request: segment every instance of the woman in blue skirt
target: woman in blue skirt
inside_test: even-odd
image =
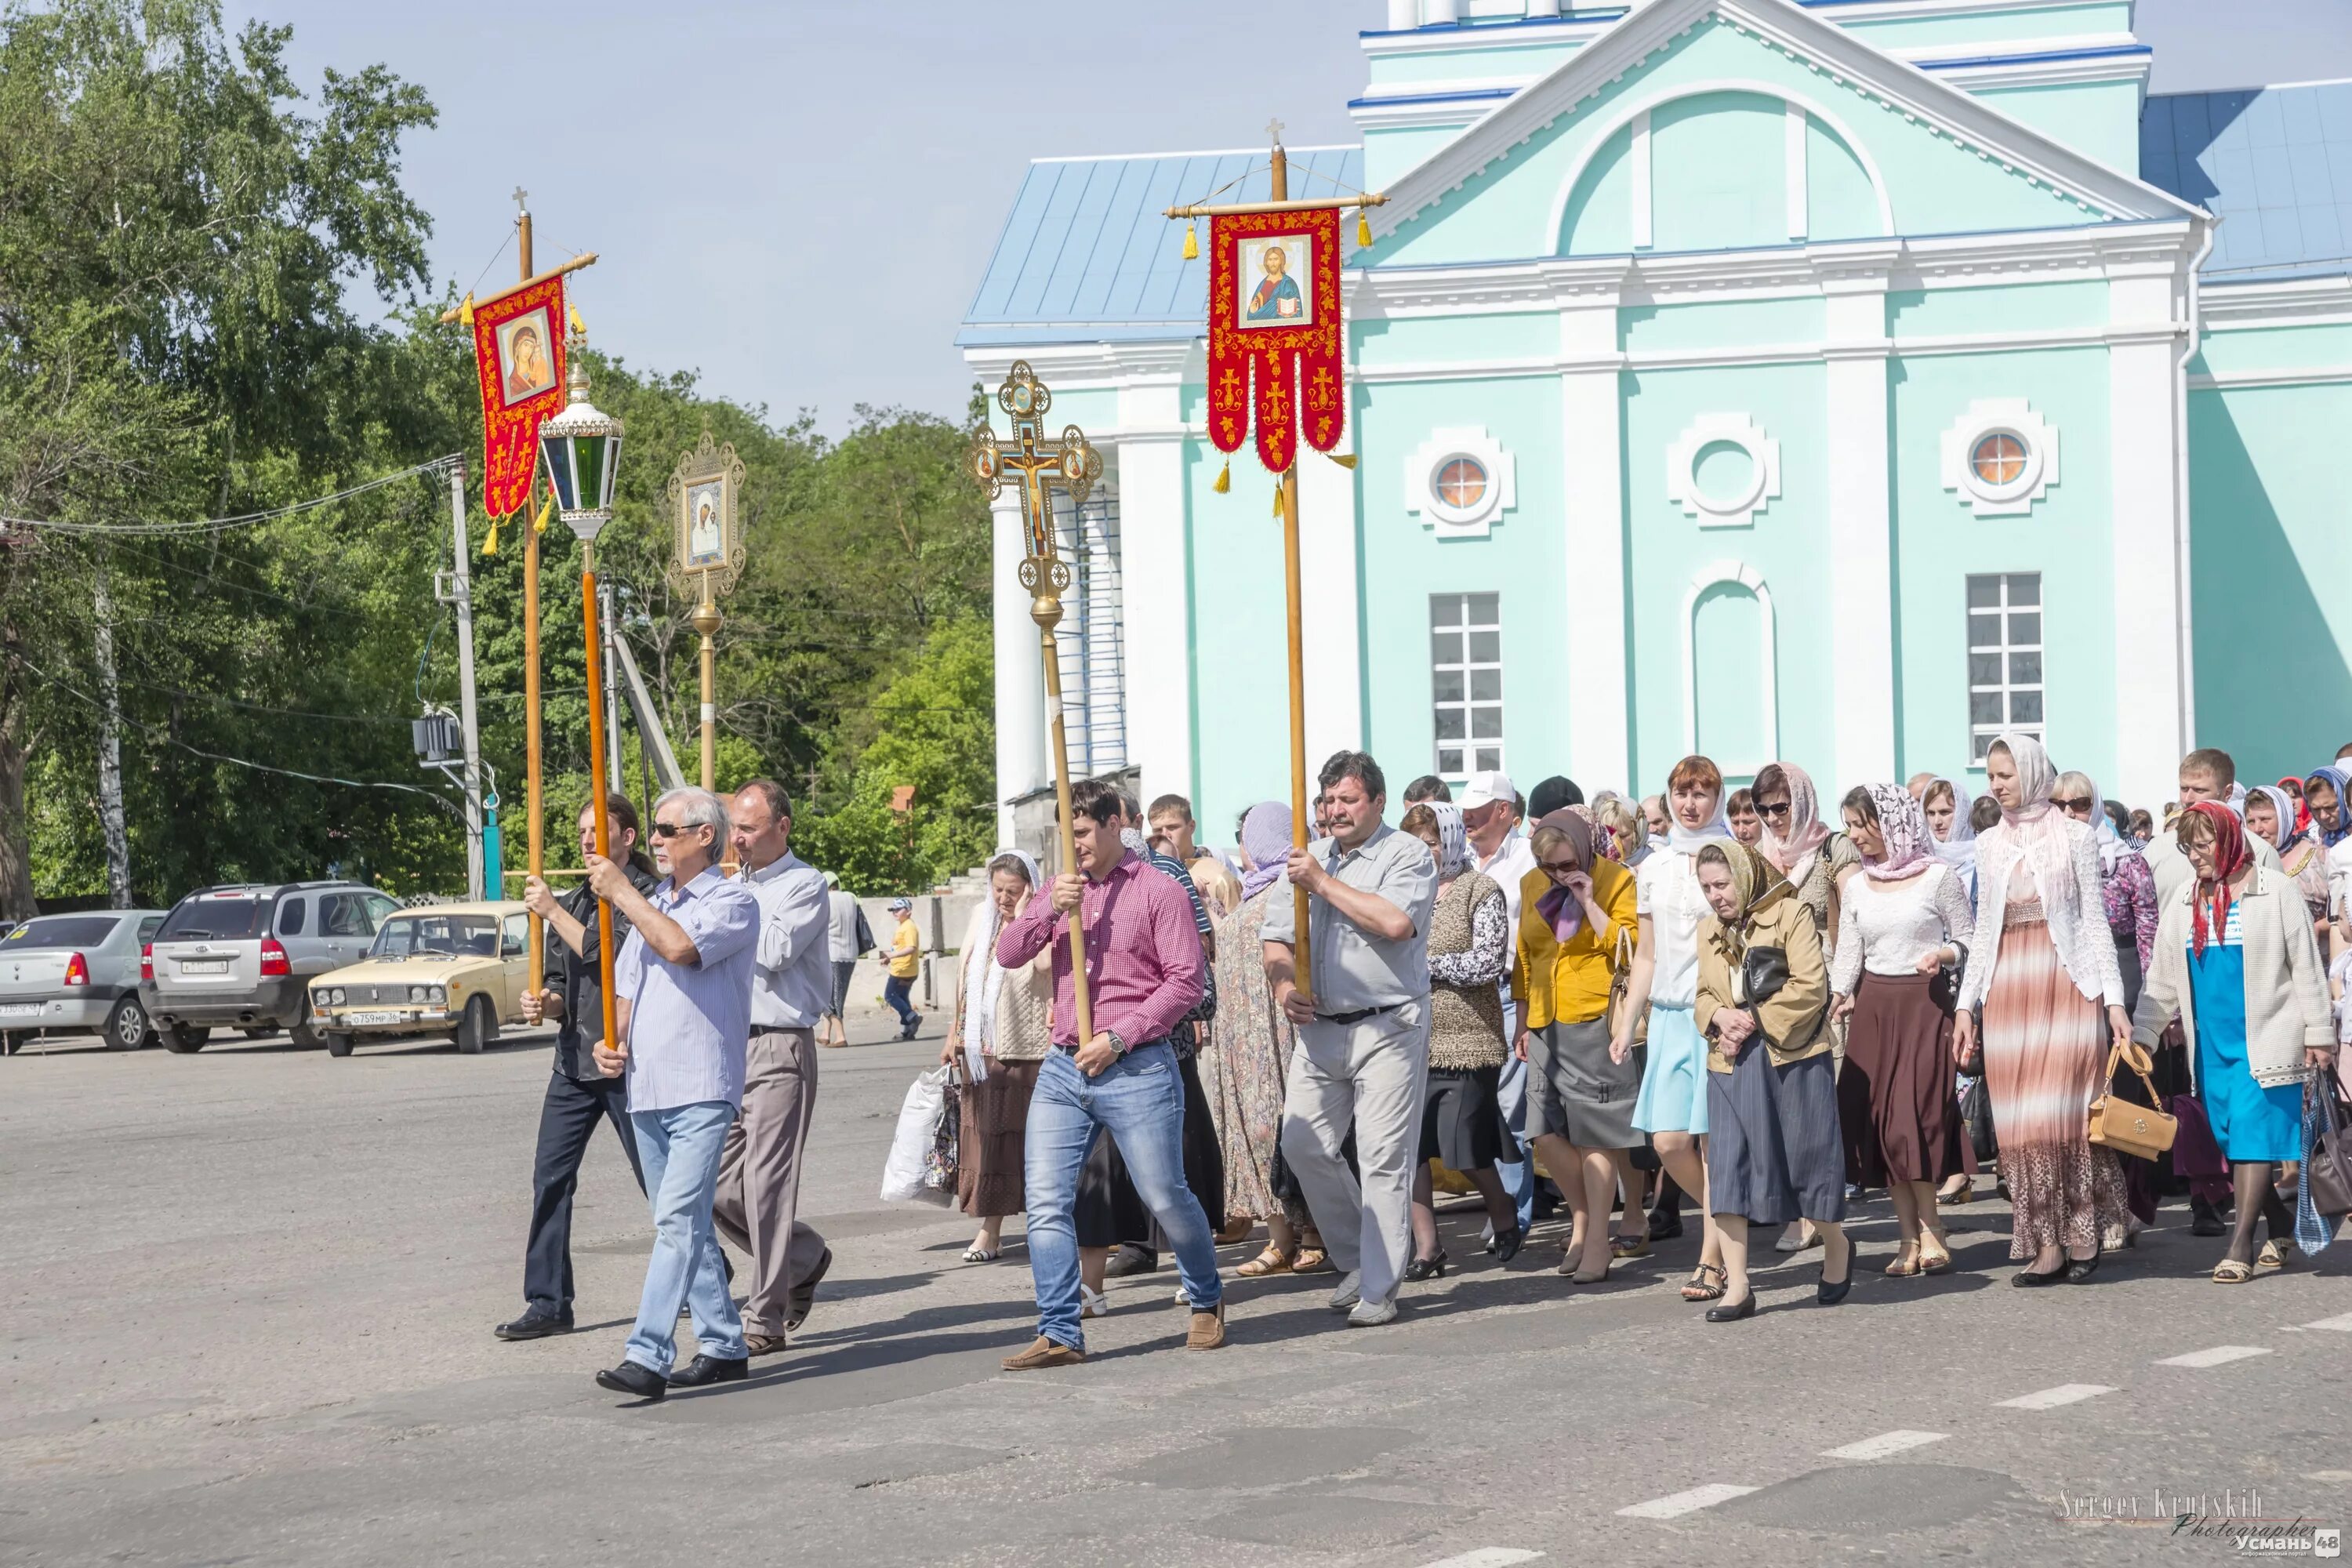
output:
[[[2212,1272],[2216,1283],[2244,1283],[2257,1264],[2279,1268],[2295,1257],[2291,1215],[2272,1182],[2275,1164],[2297,1165],[2304,1158],[2302,1105],[2306,1079],[2333,1066],[2335,1039],[2326,974],[2301,890],[2293,880],[2253,861],[2238,816],[2222,804],[2203,801],[2189,807],[2177,822],[2179,842],[2196,876],[2165,901],[2134,1024],[2135,1039],[2149,1047],[2176,1015],[2189,1037],[2196,1093],[2232,1173],[2238,1213],[2223,1259]],[[2271,1238],[2256,1258],[2252,1231],[2258,1215],[2267,1221]]]
[[[1646,1059],[1632,1120],[1634,1129],[1647,1134],[1660,1162],[1684,1193],[1706,1194],[1708,1119],[1705,1041],[1693,1017],[1698,962],[1697,930],[1709,910],[1698,889],[1694,858],[1709,844],[1736,845],[1724,812],[1722,773],[1707,757],[1696,755],[1683,759],[1671,772],[1666,800],[1670,828],[1664,843],[1654,840],[1636,873],[1638,939],[1624,1005],[1614,1025],[1610,1049],[1612,1062],[1625,1063],[1634,1047],[1637,1027],[1646,1022]],[[1707,1220],[1700,1263],[1681,1293],[1687,1301],[1717,1300],[1725,1295],[1726,1280],[1717,1228]]]

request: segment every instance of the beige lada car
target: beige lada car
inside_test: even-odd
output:
[[[319,974],[310,984],[310,1026],[323,1037],[331,1056],[348,1057],[356,1043],[438,1036],[453,1038],[460,1053],[476,1054],[497,1037],[499,1026],[519,1024],[527,975],[528,916],[525,906],[516,900],[427,905],[401,910],[384,917],[363,962]]]

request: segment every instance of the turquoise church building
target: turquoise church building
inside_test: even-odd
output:
[[[2154,96],[2129,0],[1654,0],[1591,10],[1537,0],[1391,0],[1360,37],[1368,83],[1349,106],[1360,145],[1289,149],[1291,193],[1386,192],[1345,261],[1350,468],[1300,455],[1309,759],[1362,746],[1392,780],[1488,769],[1650,793],[1694,750],[1741,777],[1776,757],[1808,766],[1825,791],[1927,771],[1981,777],[1983,749],[2003,729],[2028,731],[2130,805],[2160,806],[2192,745],[2227,747],[2248,777],[2308,772],[2352,737],[2352,535],[2338,463],[2352,435],[2352,82]],[[1171,204],[1265,197],[1265,148],[1037,159],[1027,171],[958,342],[990,390],[1022,358],[1052,387],[1051,429],[1076,423],[1105,454],[1104,484],[1060,521],[1076,576],[1058,643],[1075,768],[1191,795],[1213,842],[1252,802],[1288,796],[1283,569],[1272,479],[1245,447],[1224,493],[1203,422],[1205,260],[1183,260]],[[997,762],[1005,831],[1050,779],[1040,647],[1017,576],[1023,531],[1008,494],[995,531]]]

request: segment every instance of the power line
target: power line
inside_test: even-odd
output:
[[[0,514],[0,526],[46,530],[67,534],[107,536],[180,536],[246,527],[311,510],[384,487],[416,475],[438,471],[463,461],[462,455],[453,454],[431,459],[325,496],[268,510],[217,519],[168,522],[86,523],[32,519]]]

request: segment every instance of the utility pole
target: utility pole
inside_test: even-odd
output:
[[[449,596],[457,607],[459,633],[460,714],[462,731],[467,841],[468,898],[478,900],[485,898],[482,780],[479,758],[465,470],[462,463],[451,463],[448,473],[454,530],[455,563]]]
[[[121,707],[111,626],[113,612],[110,595],[110,563],[102,556],[96,564],[94,594],[95,659],[102,700],[100,728],[99,789],[110,908],[128,909],[132,905],[120,752]]]

